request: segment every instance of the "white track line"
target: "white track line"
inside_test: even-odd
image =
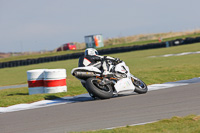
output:
[[[180,56],[194,54],[200,54],[200,51],[195,51],[197,52],[187,52],[175,54],[169,54],[157,56],[150,56],[150,58],[159,57],[165,57],[176,56]]]
[[[143,125],[156,122],[158,121],[150,121],[152,122],[147,122],[134,124],[128,125],[127,126],[132,126]],[[127,127],[125,126],[120,126],[116,127],[107,128],[104,130],[111,130],[116,128],[120,128]]]

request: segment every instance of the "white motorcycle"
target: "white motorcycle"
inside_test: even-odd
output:
[[[112,62],[110,64],[109,71],[110,73],[106,75],[103,75],[101,71],[98,67],[90,66],[74,68],[71,72],[71,74],[81,81],[82,84],[86,89],[91,97],[95,99],[95,98],[104,99],[108,99],[114,96],[118,96],[120,94],[124,94],[131,93],[135,92],[141,94],[147,93],[148,89],[145,83],[141,80],[131,74],[129,68],[125,63],[126,62],[121,61],[120,63],[116,64]]]

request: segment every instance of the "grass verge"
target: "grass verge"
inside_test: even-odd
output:
[[[41,94],[29,95],[28,92],[28,88],[26,87],[22,88],[8,89],[0,90],[0,107],[6,107],[12,105],[23,103],[30,103],[42,100],[52,100],[58,98],[60,98],[66,96],[74,96],[79,94],[86,93],[85,89],[76,89],[79,91],[69,89],[68,92],[59,93],[51,94]]]
[[[121,53],[109,55],[110,56],[117,57],[125,61],[129,67],[132,74],[141,79],[147,84],[163,83],[166,82],[182,80],[189,79],[196,77],[200,77],[200,68],[199,70],[200,63],[199,58],[200,60],[200,54],[168,57],[161,57],[151,58],[148,56],[154,56],[168,54],[174,54],[184,52],[191,52],[200,51],[200,42],[195,44],[185,45],[173,47],[157,49],[146,50]],[[23,103],[28,103],[37,101],[45,99],[52,99],[58,97],[68,96],[81,94],[86,93],[86,90],[83,88],[78,80],[70,74],[71,70],[76,67],[77,67],[78,63],[78,59],[72,59],[74,60],[69,60],[39,64],[9,68],[0,69],[0,74],[1,78],[0,82],[0,86],[12,85],[28,83],[27,82],[26,70],[46,68],[48,69],[63,68],[67,70],[67,82],[68,92],[64,93],[56,94],[51,94],[49,97],[49,94],[28,95],[28,88],[21,88],[0,90],[0,107],[10,106],[11,105]]]
[[[189,116],[183,117],[173,117],[170,119],[166,119],[153,123],[143,125],[131,126],[127,126],[122,128],[118,128],[110,130],[89,131],[85,132],[79,132],[82,133],[123,133],[121,132],[126,133],[199,133],[200,131],[200,116],[190,115]]]

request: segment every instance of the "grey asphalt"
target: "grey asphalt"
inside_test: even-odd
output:
[[[21,85],[16,85],[6,86],[2,86],[1,85],[0,90],[3,89],[18,88],[24,87],[28,87],[28,84],[19,84]]]
[[[132,95],[114,98],[106,100],[100,100],[80,102],[78,103],[65,104],[47,107],[29,110],[20,111],[0,114],[0,132],[3,133],[46,133],[63,133],[71,131],[85,131],[90,130],[103,129],[113,127],[123,126],[146,122],[157,121],[161,119],[170,118],[174,116],[183,116],[191,114],[200,115],[200,83],[195,83],[189,85],[174,87],[162,90],[151,91],[146,94],[138,95]]]

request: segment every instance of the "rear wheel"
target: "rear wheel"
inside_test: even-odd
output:
[[[113,90],[111,85],[110,84],[102,85],[98,84],[103,80],[99,79],[93,77],[88,79],[87,78],[86,85],[87,91],[91,94],[92,94],[93,97],[96,97],[100,99],[108,99],[112,97],[113,95]]]
[[[133,85],[134,83],[135,88],[135,92],[141,94],[147,93],[148,89],[146,84],[141,80],[137,78],[131,78],[132,80]]]

